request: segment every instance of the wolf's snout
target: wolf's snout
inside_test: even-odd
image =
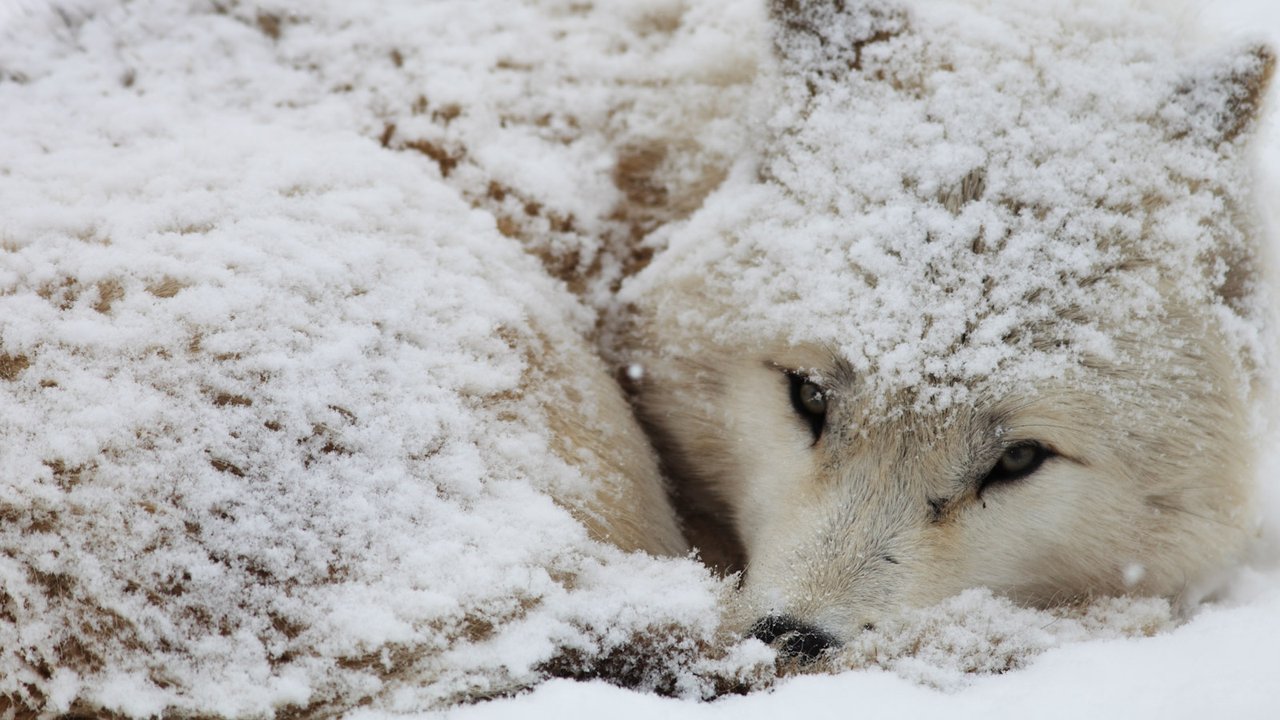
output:
[[[777,643],[777,650],[785,656],[797,657],[807,662],[816,659],[822,652],[839,644],[833,636],[815,627],[788,615],[769,615],[758,620],[749,631],[749,635],[769,644]]]

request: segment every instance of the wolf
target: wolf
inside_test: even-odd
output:
[[[799,660],[815,657],[906,607],[930,604],[980,585],[1029,606],[1049,606],[1099,595],[1144,594],[1190,602],[1202,596],[1255,532],[1250,477],[1269,326],[1261,225],[1253,213],[1249,143],[1275,63],[1273,50],[1259,43],[1209,55],[1176,44],[1177,24],[1146,10],[1101,2],[773,0],[768,7],[776,69],[764,85],[773,94],[758,154],[743,159],[697,213],[651,238],[657,255],[619,292],[620,360],[644,372],[632,389],[636,406],[670,473],[691,542],[724,570],[742,570],[743,628]]]

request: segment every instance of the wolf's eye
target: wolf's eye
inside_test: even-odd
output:
[[[979,484],[979,492],[993,483],[1007,482],[1022,479],[1034,473],[1053,452],[1039,442],[1030,441],[1018,443],[1007,448],[991,469]]]
[[[787,373],[790,384],[790,395],[793,408],[797,413],[809,426],[813,435],[815,444],[819,438],[824,428],[827,403],[824,392],[821,387],[804,376],[794,373]]]

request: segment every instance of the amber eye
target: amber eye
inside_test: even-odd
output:
[[[1036,471],[1054,453],[1040,442],[1028,441],[1009,446],[1003,453],[979,485],[979,492],[994,483],[1015,481],[1027,477]]]
[[[815,444],[820,437],[825,425],[825,417],[827,409],[827,401],[823,389],[803,375],[787,372],[790,385],[790,396],[793,408],[802,420],[806,422],[813,435]]]

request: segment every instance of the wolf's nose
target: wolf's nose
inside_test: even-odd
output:
[[[777,648],[783,655],[803,658],[806,662],[813,660],[824,651],[838,644],[833,636],[815,627],[788,615],[768,615],[755,622],[748,634],[770,645],[778,641]]]

